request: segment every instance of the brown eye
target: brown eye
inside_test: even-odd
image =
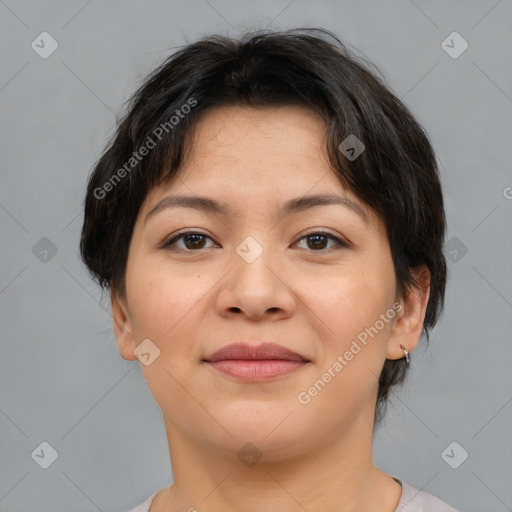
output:
[[[334,248],[339,247],[343,247],[347,248],[348,244],[331,234],[326,232],[316,232],[305,235],[301,240],[307,240],[307,248],[312,250],[315,252],[328,252],[332,247],[326,251],[324,251],[329,241],[334,241]]]
[[[201,233],[195,232],[186,232],[178,235],[172,238],[168,241],[163,244],[162,248],[176,248],[179,250],[192,251],[205,248],[205,240],[211,238]],[[178,246],[177,242],[183,241],[184,246]]]
[[[189,251],[190,252],[208,248],[205,244],[207,240],[212,240],[209,236],[198,232],[184,232],[173,237],[162,245],[161,249]],[[332,234],[325,232],[315,232],[303,236],[299,241],[306,240],[307,247],[305,248],[315,252],[327,252],[341,248],[348,248],[349,245]],[[333,242],[335,245],[328,248],[329,241]],[[183,245],[180,246],[181,241]]]

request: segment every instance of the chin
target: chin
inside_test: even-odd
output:
[[[248,401],[243,403],[237,402],[232,404],[229,409],[214,415],[234,437],[227,436],[230,442],[236,446],[242,446],[246,443],[251,442],[263,451],[270,450],[277,450],[295,444],[300,444],[301,436],[305,435],[305,429],[304,418],[297,424],[296,412],[292,406],[287,407],[281,403]],[[315,429],[314,424],[310,428]]]

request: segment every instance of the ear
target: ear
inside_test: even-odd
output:
[[[124,360],[134,360],[138,358],[134,353],[135,348],[137,347],[133,333],[128,308],[124,300],[113,290],[111,290],[111,300],[113,317],[114,329],[118,348]]]
[[[389,359],[399,359],[404,357],[404,352],[399,345],[404,345],[407,351],[411,352],[416,349],[422,332],[425,315],[430,293],[430,272],[426,265],[421,266],[411,270],[411,272],[420,286],[420,290],[412,285],[407,291],[405,299],[399,301],[402,306],[401,312],[398,314],[391,333],[386,356]]]

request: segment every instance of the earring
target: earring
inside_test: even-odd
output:
[[[400,346],[404,352],[406,360],[407,365],[408,364],[410,360],[409,356],[409,352],[406,350],[405,346],[401,344]]]

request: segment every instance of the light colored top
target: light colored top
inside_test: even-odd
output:
[[[396,477],[392,477],[402,486],[402,492],[400,501],[394,512],[460,512],[430,493],[421,491],[411,486],[404,481]],[[141,504],[126,512],[150,512],[150,506],[158,491],[151,495]]]

